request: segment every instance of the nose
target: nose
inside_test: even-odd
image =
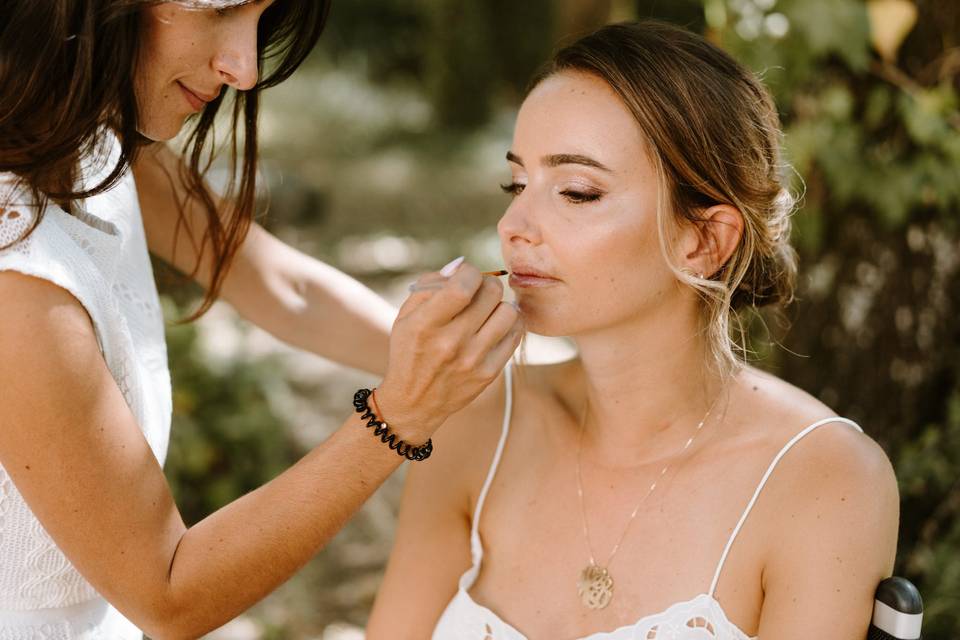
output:
[[[231,25],[228,31],[224,36],[212,61],[213,67],[223,83],[233,87],[238,90],[248,90],[253,88],[258,80],[257,24],[255,20],[249,21],[243,20]]]
[[[503,245],[512,244],[526,244],[537,245],[542,241],[539,227],[530,200],[524,196],[528,192],[524,192],[515,197],[497,224],[497,232]]]

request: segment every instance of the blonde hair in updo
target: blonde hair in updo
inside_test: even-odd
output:
[[[560,50],[532,84],[561,71],[578,71],[602,78],[616,92],[638,122],[660,180],[658,215],[661,247],[678,280],[699,291],[703,307],[702,326],[714,363],[722,373],[732,373],[744,362],[747,336],[739,313],[746,309],[786,304],[792,301],[796,274],[796,255],[789,243],[794,198],[784,185],[786,169],[780,158],[781,128],[773,100],[758,79],[722,50],[698,35],[672,25],[654,21],[608,25]],[[704,209],[719,204],[731,205],[742,213],[744,232],[731,258],[715,273],[702,276],[678,268],[670,242],[680,224],[693,224],[706,234],[710,225],[699,216]]]

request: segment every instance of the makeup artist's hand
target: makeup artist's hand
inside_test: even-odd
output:
[[[503,285],[497,278],[484,275],[474,267],[457,259],[439,272],[425,274],[411,288],[412,292],[401,308],[391,334],[387,373],[377,392],[378,404],[391,428],[404,441],[415,445],[424,443],[448,417],[470,403],[497,377],[519,344],[523,333],[522,323],[515,305],[502,301]]]

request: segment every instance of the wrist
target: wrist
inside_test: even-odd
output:
[[[421,445],[427,442],[443,421],[430,418],[421,411],[416,411],[409,408],[392,395],[389,390],[382,387],[376,387],[371,394],[371,405],[381,421],[387,423],[392,432],[396,433],[399,438],[415,446]]]
[[[421,461],[426,459],[431,455],[433,448],[432,442],[428,436],[425,440],[404,439],[404,433],[392,428],[373,407],[375,402],[372,391],[368,389],[359,389],[354,395],[353,404],[356,412],[361,414],[360,418],[365,427],[372,430],[372,435],[377,438],[402,458],[413,461]],[[415,433],[414,438],[418,437]]]

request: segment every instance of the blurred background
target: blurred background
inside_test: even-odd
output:
[[[508,202],[497,186],[509,176],[504,159],[516,113],[529,77],[558,44],[607,22],[646,17],[668,20],[705,34],[761,75],[775,96],[785,125],[787,157],[798,173],[793,188],[806,194],[795,220],[795,243],[801,255],[800,299],[788,312],[789,326],[771,322],[772,334],[759,331],[754,344],[759,363],[859,422],[882,444],[896,467],[903,499],[897,572],[916,582],[925,598],[925,638],[950,639],[960,634],[960,321],[960,108],[960,1],[937,0],[337,0],[316,55],[291,80],[266,94],[262,118],[263,173],[270,197],[263,224],[286,241],[351,273],[398,304],[413,277],[463,253],[484,269],[501,266],[494,225]],[[275,476],[342,422],[354,390],[375,380],[288,348],[241,321],[221,304],[194,325],[177,325],[194,303],[195,291],[182,287],[157,265],[168,317],[175,404],[172,444],[166,471],[190,523]],[[329,547],[278,592],[210,638],[358,639],[390,549],[402,473],[391,479]],[[554,358],[553,344],[537,351]]]

